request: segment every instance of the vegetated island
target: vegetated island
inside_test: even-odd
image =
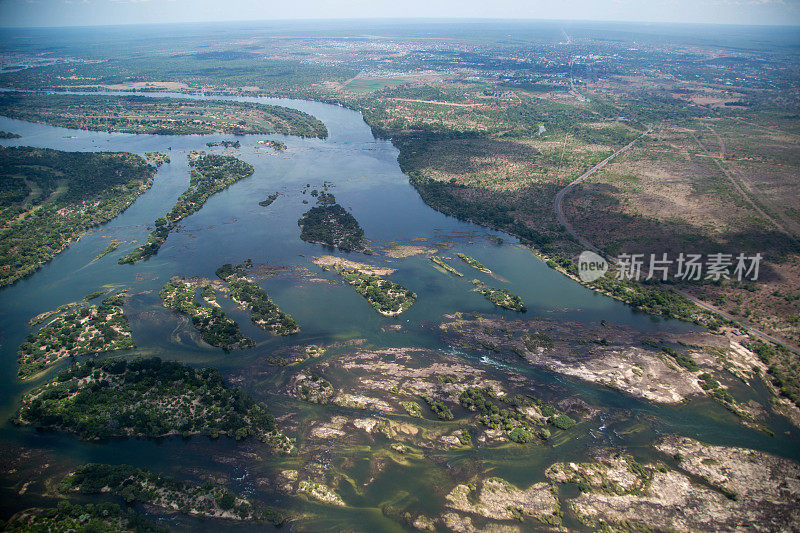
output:
[[[0,114],[11,118],[69,128],[98,131],[143,134],[182,135],[223,133],[228,134],[280,134],[323,138],[327,137],[327,129],[323,123],[307,113],[290,108],[256,103],[133,96],[80,95],[12,92],[0,93]]]
[[[459,397],[459,402],[461,406],[470,411],[479,413],[478,419],[480,423],[491,430],[501,430],[509,440],[522,444],[526,444],[533,441],[537,438],[542,441],[548,440],[551,436],[551,427],[564,431],[573,427],[577,422],[566,414],[559,411],[554,407],[546,402],[527,396],[518,395],[513,398],[501,398],[494,391],[490,385],[482,388],[469,387],[462,392]]]
[[[283,151],[287,149],[287,145],[281,141],[269,140],[258,140],[257,143],[272,149],[276,151]]]
[[[377,274],[368,270],[349,267],[343,262],[324,263],[316,261],[324,270],[328,270],[332,267],[344,281],[354,287],[356,291],[364,297],[380,314],[390,317],[397,316],[408,310],[416,301],[417,295],[408,289],[391,281],[384,279]]]
[[[127,153],[76,153],[28,147],[0,148],[0,220],[3,228],[0,232],[0,286],[9,285],[37,270],[40,266],[49,261],[90,228],[107,222],[121,213],[141,194],[151,186],[155,168],[138,155]]]
[[[316,198],[318,206],[331,206],[336,204],[335,194],[328,192],[329,183],[325,181],[322,190],[313,189],[310,191],[310,195]],[[305,194],[307,189],[303,189],[303,194]]]
[[[21,135],[10,132],[8,132],[0,130],[0,139],[14,139],[21,138]]]
[[[258,506],[248,499],[229,490],[220,484],[210,481],[200,484],[182,481],[128,465],[114,465],[90,463],[82,466],[63,480],[59,485],[59,491],[65,494],[104,494],[109,493],[123,498],[127,504],[138,503],[149,505],[171,512],[178,511],[191,516],[253,522],[268,522],[276,526],[283,524],[285,519],[281,513],[273,509]]]
[[[429,260],[436,265],[447,272],[459,277],[463,277],[465,275],[460,272],[446,262],[441,258],[437,256],[430,256]]]
[[[270,414],[266,405],[254,401],[240,390],[226,385],[219,371],[213,368],[196,369],[180,363],[162,361],[158,358],[139,358],[129,361],[119,359],[89,360],[60,372],[56,378],[42,387],[26,394],[13,421],[16,425],[28,425],[73,433],[85,440],[97,440],[118,437],[135,437],[158,438],[176,435],[205,435],[214,438],[225,436],[239,440],[254,437],[280,450],[290,451],[294,445],[277,428],[274,417]]]
[[[221,141],[210,142],[206,143],[206,147],[216,147],[233,148],[238,149],[241,145],[240,141],[223,140]]]
[[[275,193],[268,195],[265,200],[259,202],[258,205],[263,207],[267,207],[270,205],[278,198],[279,194],[280,193],[276,192]]]
[[[163,153],[159,152],[146,152],[145,157],[147,161],[153,164],[157,167],[159,167],[163,164],[168,164],[171,162],[170,157]]]
[[[191,152],[189,163],[192,168],[189,188],[182,193],[169,213],[155,221],[155,228],[149,236],[147,242],[119,259],[119,264],[131,264],[155,255],[166,240],[169,234],[177,225],[179,221],[201,209],[210,196],[253,174],[254,169],[251,165],[232,156],[226,156]]]
[[[371,254],[364,236],[364,232],[357,220],[339,204],[313,207],[299,219],[298,224],[301,229],[300,238],[304,241],[338,248],[344,251],[353,251]]]
[[[482,293],[486,299],[490,301],[497,306],[507,309],[519,312],[526,312],[527,309],[520,297],[516,296],[505,289],[498,289],[486,285],[479,280],[473,278],[472,282],[476,291]]]
[[[104,299],[99,306],[90,304],[87,299],[60,306],[57,310],[44,313],[31,319],[31,326],[47,321],[37,332],[28,335],[25,342],[18,347],[18,376],[23,379],[29,379],[51,367],[57,362],[68,357],[136,348],[131,329],[123,310],[124,294],[121,293]]]
[[[480,271],[491,275],[492,271],[487,267],[481,263],[476,259],[462,253],[455,254],[463,261],[472,267]]]
[[[174,310],[189,317],[205,342],[212,346],[219,347],[227,351],[233,349],[246,349],[255,345],[254,341],[242,334],[237,323],[226,316],[216,303],[216,294],[209,280],[202,278],[195,278],[187,279],[175,276],[163,286],[159,294],[164,307]],[[208,307],[196,303],[195,298],[196,292],[200,287],[203,291],[203,299],[212,305]]]
[[[4,530],[12,532],[89,531],[104,533],[168,533],[168,529],[158,526],[143,516],[130,509],[124,510],[118,505],[111,503],[89,504],[73,504],[67,501],[59,501],[57,507],[28,509],[12,516],[4,525]]]
[[[251,311],[251,320],[262,329],[276,335],[286,336],[298,333],[301,329],[291,316],[281,311],[268,295],[257,283],[246,277],[247,271],[251,263],[246,261],[245,264],[234,266],[230,264],[226,264],[216,270],[216,274],[228,283],[231,298],[242,307]]]
[[[115,241],[111,243],[102,251],[94,258],[92,262],[96,261],[115,251],[119,247],[119,243]]]

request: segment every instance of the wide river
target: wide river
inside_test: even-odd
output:
[[[589,290],[548,268],[511,236],[446,216],[426,206],[399,168],[396,149],[390,142],[375,138],[359,113],[338,106],[306,101],[264,98],[235,98],[297,108],[325,122],[330,138],[319,140],[276,135],[238,136],[242,148],[229,152],[255,166],[254,175],[211,197],[200,211],[182,221],[155,257],[135,265],[117,265],[117,259],[148,237],[148,225],[168,211],[189,182],[187,155],[190,150],[226,151],[222,148],[206,148],[208,142],[233,138],[229,135],[181,136],[115,134],[65,129],[0,117],[0,129],[17,133],[23,138],[0,141],[3,146],[37,146],[69,151],[165,152],[172,160],[159,168],[153,186],[116,219],[92,231],[30,277],[0,291],[0,448],[20,446],[47,450],[53,460],[71,464],[91,461],[135,464],[169,472],[174,466],[214,469],[210,457],[229,452],[238,445],[226,439],[168,439],[159,443],[133,439],[88,444],[71,436],[17,428],[8,423],[23,393],[45,382],[21,383],[17,378],[16,349],[30,331],[29,318],[103,288],[126,288],[131,296],[126,306],[137,346],[135,353],[218,367],[225,373],[246,367],[275,348],[296,343],[328,343],[362,338],[372,347],[415,346],[451,352],[430,326],[454,311],[520,315],[500,310],[470,288],[473,276],[519,295],[529,307],[525,318],[543,317],[597,324],[600,320],[642,331],[689,331],[693,325],[657,319]],[[588,446],[600,443],[643,445],[660,432],[676,432],[714,443],[742,445],[800,459],[797,431],[777,416],[766,421],[774,436],[745,427],[716,403],[702,401],[679,407],[656,407],[618,392],[521,366],[519,372],[566,389],[593,405],[625,412],[625,422],[596,423],[557,446],[520,447],[518,452],[475,452],[508,478],[523,484],[541,478],[541,464],[565,457],[580,458]],[[396,259],[349,254],[352,259],[387,264],[398,270],[390,278],[418,293],[418,302],[398,319],[381,317],[346,283],[316,283],[312,278],[336,279],[311,263],[311,258],[331,252],[300,240],[297,219],[316,202],[304,189],[322,189],[323,183],[360,223],[377,251],[397,245],[416,245],[469,254],[493,269],[500,280],[478,273],[461,263],[453,265],[468,275],[460,279],[434,270],[426,254]],[[210,277],[224,263],[239,263],[247,259],[285,269],[259,282],[280,307],[303,327],[299,336],[274,338],[252,325],[245,314],[223,301],[225,309],[258,344],[254,349],[229,353],[189,342],[177,334],[179,318],[159,305],[158,290],[173,275]],[[363,492],[343,495],[354,508],[333,512],[314,505],[269,499],[307,511],[309,529],[400,529],[399,524],[382,516],[379,508],[396,494],[414,491],[426,467],[421,465]],[[0,496],[2,514],[36,503],[3,491]],[[248,481],[252,472],[245,469],[233,476],[234,488],[258,494],[260,487]],[[288,150],[274,154],[256,142],[267,137],[285,142]],[[489,351],[461,354],[486,366],[494,364]],[[124,242],[116,252],[91,262],[112,240]],[[270,402],[269,380],[249,392]],[[275,191],[281,194],[271,206],[264,208],[257,203]],[[279,417],[285,400],[275,397],[272,408]],[[199,527],[191,521],[176,522],[174,526]],[[400,323],[401,332],[385,328]],[[166,93],[150,95],[188,97]]]

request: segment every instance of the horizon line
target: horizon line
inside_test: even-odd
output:
[[[94,29],[145,26],[230,24],[235,23],[277,23],[294,22],[301,23],[374,21],[395,22],[409,21],[434,23],[445,22],[467,23],[496,22],[518,22],[522,23],[539,22],[566,23],[598,23],[632,25],[638,24],[676,26],[710,26],[756,28],[795,28],[800,30],[800,24],[791,23],[781,24],[748,24],[725,22],[697,22],[675,21],[596,19],[563,19],[529,18],[477,17],[339,17],[317,18],[289,18],[261,19],[198,20],[194,21],[150,22],[137,22],[113,24],[91,24],[87,25],[71,24],[56,26],[34,26],[12,25],[8,26],[0,24],[0,30],[21,30]]]

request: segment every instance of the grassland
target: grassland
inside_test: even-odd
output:
[[[2,225],[0,232],[0,287],[11,284],[32,273],[65,249],[88,229],[107,222],[121,213],[141,194],[151,186],[155,168],[149,165],[139,156],[127,153],[73,153],[47,149],[22,147],[18,148],[0,148],[0,218]]]

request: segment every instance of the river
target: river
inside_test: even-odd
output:
[[[269,98],[230,98],[292,107],[312,114],[327,124],[329,139],[306,139],[277,135],[237,135],[242,148],[229,152],[253,165],[256,173],[211,197],[200,211],[184,219],[155,256],[135,265],[117,265],[117,259],[148,237],[148,224],[168,211],[189,182],[187,154],[191,149],[226,153],[224,148],[207,148],[205,143],[233,138],[229,135],[177,136],[120,134],[72,130],[0,117],[0,129],[23,135],[20,139],[0,140],[2,146],[37,146],[69,151],[165,152],[172,160],[159,168],[152,188],[114,220],[93,230],[30,277],[0,291],[0,418],[11,417],[22,394],[46,380],[23,384],[17,380],[16,349],[31,329],[26,323],[33,316],[103,288],[126,288],[131,296],[126,305],[138,353],[216,367],[227,373],[246,367],[271,350],[295,343],[325,343],[362,339],[372,347],[413,346],[449,351],[431,328],[445,314],[459,311],[520,317],[516,313],[500,310],[470,288],[473,277],[518,294],[529,307],[525,316],[622,325],[641,331],[691,331],[695,326],[636,313],[630,307],[589,290],[547,267],[511,236],[443,215],[425,205],[397,164],[397,149],[388,141],[375,138],[359,113],[339,106],[307,101]],[[768,421],[776,437],[743,427],[719,405],[706,401],[676,408],[656,407],[613,391],[529,368],[518,371],[563,388],[593,404],[627,413],[621,425],[599,424],[559,446],[497,452],[485,449],[471,452],[521,484],[542,475],[520,470],[520,464],[533,467],[565,455],[580,458],[592,442],[645,446],[656,432],[674,431],[712,442],[744,445],[798,458],[797,433],[784,420],[773,417]],[[496,271],[498,280],[480,273],[457,261],[452,264],[467,275],[461,279],[433,269],[426,254],[396,259],[346,254],[351,259],[386,264],[398,270],[390,278],[419,294],[417,303],[398,319],[379,316],[353,289],[310,263],[313,257],[331,252],[300,240],[297,219],[316,202],[304,189],[321,189],[326,182],[339,203],[354,215],[378,251],[400,244],[433,247],[450,256],[463,251]],[[271,337],[250,323],[246,314],[223,300],[224,309],[258,345],[253,349],[231,353],[174,340],[180,319],[159,305],[158,290],[172,275],[214,277],[214,270],[224,263],[239,263],[247,259],[284,268],[281,273],[259,281],[276,303],[302,326],[301,334],[288,338]],[[47,450],[55,460],[66,464],[90,461],[126,462],[169,471],[176,463],[210,469],[208,457],[230,451],[238,445],[224,439],[170,439],[157,443],[136,440],[84,443],[69,435],[41,433],[4,422],[0,429],[0,447],[16,445]],[[395,493],[415,490],[428,462],[385,479],[364,494],[350,494],[358,509],[319,512],[310,522],[312,529],[339,529],[344,526],[393,528],[400,526],[382,516],[378,508]],[[266,138],[283,141],[288,150],[274,154],[256,142]],[[113,240],[126,241],[113,253],[91,262]],[[259,492],[244,473],[236,483],[244,490]],[[6,510],[25,507],[24,499],[2,500]],[[491,354],[472,353],[465,356],[491,365]],[[281,195],[267,208],[257,203],[276,191]],[[284,401],[274,400],[276,415],[292,410]],[[274,390],[249,390],[257,396],[270,398]],[[151,96],[188,97],[169,93],[147,93]],[[402,324],[402,331],[386,330],[391,324]],[[297,505],[272,496],[264,496],[278,503]],[[187,520],[173,525],[200,527]]]

